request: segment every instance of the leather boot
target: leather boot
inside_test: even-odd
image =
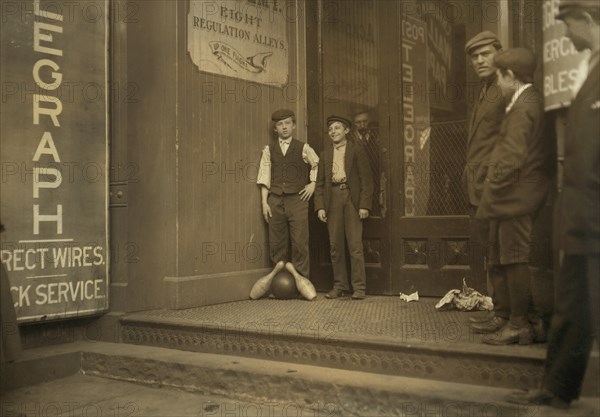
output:
[[[517,343],[521,345],[532,344],[534,339],[533,331],[529,324],[522,326],[516,326],[508,322],[503,328],[496,332],[488,335],[483,339],[483,343],[494,345],[508,345]]]
[[[507,324],[508,319],[496,316],[489,321],[477,324],[472,324],[471,327],[474,333],[493,333],[499,330]]]

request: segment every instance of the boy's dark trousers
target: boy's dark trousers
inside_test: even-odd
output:
[[[271,193],[268,198],[268,203],[271,209],[272,216],[269,220],[269,241],[271,261],[275,264],[280,261],[289,262],[290,258],[288,253],[291,239],[291,262],[302,276],[308,277],[310,272],[308,242],[309,242],[308,221],[308,202],[302,200],[299,194],[284,194],[278,195]]]
[[[345,244],[347,243],[350,256],[352,291],[365,290],[366,286],[365,268],[362,239],[362,224],[357,210],[351,200],[349,188],[343,188],[334,184],[331,188],[330,204],[327,213],[327,226],[329,234],[331,260],[333,268],[333,288],[349,292],[349,285],[345,249]]]

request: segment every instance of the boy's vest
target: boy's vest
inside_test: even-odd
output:
[[[309,169],[309,165],[303,161],[302,154],[304,144],[296,139],[292,139],[285,156],[282,153],[278,139],[269,145],[271,160],[271,186],[270,191],[276,195],[289,194],[296,194],[302,190],[308,182]]]

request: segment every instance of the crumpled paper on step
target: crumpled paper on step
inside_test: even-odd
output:
[[[455,289],[451,290],[436,304],[435,308],[439,310],[442,309],[457,309],[461,311],[482,310],[492,311],[493,307],[493,303],[491,297],[482,295],[482,294],[472,288],[468,287],[466,283],[466,278],[463,278],[463,286],[462,290]]]
[[[416,301],[420,300],[419,299],[418,291],[415,292],[409,295],[402,293],[400,293],[400,299],[407,302]]]

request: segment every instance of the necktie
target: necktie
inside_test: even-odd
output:
[[[483,100],[485,96],[487,88],[487,85],[481,89],[479,96],[479,102],[480,104]]]
[[[486,95],[487,85],[485,85],[481,88],[480,93],[478,99],[475,104],[473,110],[471,120],[471,124],[473,124],[476,118],[477,114],[478,111],[482,102]]]
[[[282,140],[280,140],[280,147],[283,155],[285,156],[288,149],[289,142]]]

